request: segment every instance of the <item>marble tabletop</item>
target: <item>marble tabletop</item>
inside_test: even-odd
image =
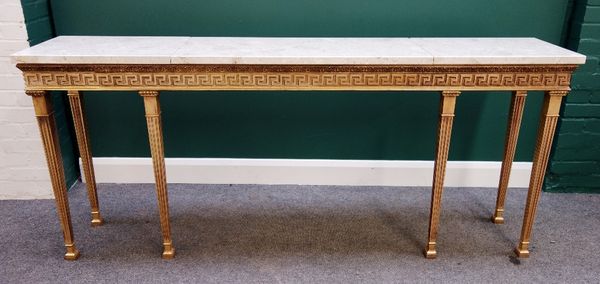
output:
[[[60,36],[18,52],[11,56],[16,63],[52,64],[242,64],[367,65],[448,65],[543,64],[585,64],[585,56],[535,38],[297,38],[219,37],[133,37],[111,36]]]

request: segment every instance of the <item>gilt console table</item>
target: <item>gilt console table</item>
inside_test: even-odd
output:
[[[92,159],[80,91],[137,90],[143,99],[154,171],[163,243],[163,258],[172,258],[175,252],[171,237],[159,98],[159,90],[323,90],[440,91],[441,95],[428,234],[425,257],[436,258],[436,243],[444,178],[456,101],[461,91],[512,91],[512,97],[496,206],[492,220],[495,224],[503,223],[504,201],[527,91],[539,90],[545,92],[520,240],[515,251],[518,256],[527,258],[534,218],[562,100],[569,90],[571,75],[578,65],[585,62],[584,56],[534,38],[205,38],[183,37],[109,37],[61,36],[14,54],[17,66],[23,73],[27,95],[31,95],[42,138],[66,248],[65,259],[74,260],[80,256],[74,242],[64,175],[49,90],[67,91],[69,99],[91,207],[92,227],[103,223],[98,204]]]

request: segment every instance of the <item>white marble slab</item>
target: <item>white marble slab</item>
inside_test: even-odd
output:
[[[173,63],[205,64],[305,64],[353,65],[372,64],[378,65],[399,64],[432,64],[433,60],[432,56],[427,52],[407,38],[229,38],[211,37],[207,38],[190,38],[183,48],[178,51],[173,58]]]
[[[434,56],[434,64],[465,64],[469,65],[474,64],[581,64],[585,63],[585,56],[535,38],[413,38],[412,41],[416,43]]]
[[[16,60],[17,63],[80,64],[169,64],[175,51],[183,46],[189,37],[152,37],[74,36],[60,36],[16,53],[12,55]]]
[[[534,38],[251,38],[217,37],[113,37],[91,36],[61,36],[14,54],[13,58],[18,63],[73,64],[278,64],[337,65],[394,65],[409,64],[414,65],[449,64],[466,65],[489,64],[584,64],[585,56]]]

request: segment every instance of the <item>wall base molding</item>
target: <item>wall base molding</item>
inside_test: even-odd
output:
[[[166,158],[167,176],[168,183],[238,184],[290,184],[372,186],[431,186],[433,171],[433,161],[332,160],[294,159],[236,159],[214,158]],[[97,183],[154,183],[151,158],[93,158]],[[445,186],[456,187],[497,187],[500,173],[501,162],[475,161],[448,161]],[[528,187],[532,162],[514,162],[509,187]]]

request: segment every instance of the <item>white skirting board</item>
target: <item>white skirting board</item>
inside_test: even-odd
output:
[[[167,182],[173,183],[230,184],[284,184],[374,186],[432,186],[433,161],[408,161],[342,160],[284,159],[237,159],[215,158],[166,158]],[[120,158],[93,158],[97,183],[154,183],[151,158]],[[474,161],[448,161],[444,185],[452,187],[497,187],[502,162]],[[513,162],[509,187],[528,187],[532,162]]]

